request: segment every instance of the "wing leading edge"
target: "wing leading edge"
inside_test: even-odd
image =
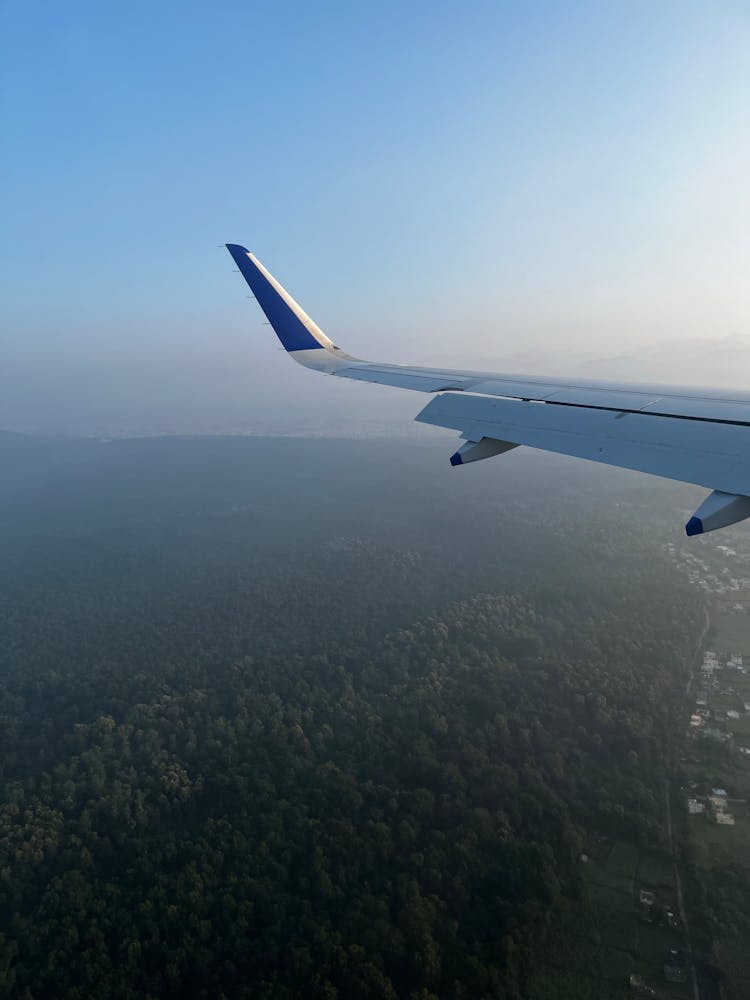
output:
[[[250,251],[234,243],[226,246],[286,351],[300,364],[325,374],[428,393],[434,397],[415,418],[422,422],[458,430],[465,443],[450,459],[455,466],[498,455],[520,444],[704,486],[713,491],[685,527],[689,536],[732,524],[750,516],[750,392],[636,383],[581,380],[440,369],[364,361],[343,352],[318,326]]]

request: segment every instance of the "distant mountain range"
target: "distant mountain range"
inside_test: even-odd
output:
[[[529,351],[501,358],[476,360],[471,364],[478,367],[532,374],[580,375],[580,377],[691,384],[735,388],[750,388],[750,337],[736,335],[717,339],[705,338],[688,338],[658,342],[640,349],[634,354],[612,355],[589,352],[560,352]]]

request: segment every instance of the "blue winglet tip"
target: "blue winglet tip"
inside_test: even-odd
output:
[[[701,519],[693,515],[687,523],[685,528],[687,536],[689,537],[704,533],[704,527]]]
[[[452,467],[458,466],[463,464],[461,455],[459,451],[456,451],[450,458],[450,463]]]
[[[283,346],[288,352],[317,349],[324,350],[324,344],[317,339],[300,317],[301,310],[280,288],[258,263],[249,256],[249,251],[242,245],[228,243],[226,246],[236,265]]]

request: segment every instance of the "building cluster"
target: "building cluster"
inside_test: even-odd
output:
[[[735,736],[727,724],[750,714],[750,702],[743,700],[740,708],[726,710],[711,708],[709,704],[710,696],[715,693],[724,697],[737,698],[736,704],[740,704],[737,693],[728,674],[742,675],[746,672],[742,655],[734,653],[729,655],[722,665],[715,651],[706,651],[700,670],[700,681],[702,686],[696,697],[695,708],[689,723],[690,734],[712,739],[719,742],[730,742]],[[688,815],[705,815],[720,826],[735,826],[735,817],[728,807],[729,801],[726,790],[720,787],[712,788],[708,794],[696,795],[696,785],[690,782],[686,802]],[[737,745],[738,752],[750,757],[750,747]]]
[[[701,797],[694,794],[687,797],[687,807],[689,815],[706,815],[719,825],[730,826],[735,826],[735,817],[728,809],[729,800],[726,789],[718,787],[710,789],[710,794]]]
[[[680,926],[674,902],[666,902],[653,891],[641,888],[639,893],[640,915],[641,919],[649,923],[655,923],[675,930]]]
[[[718,824],[725,825],[734,825],[734,816],[728,811],[727,806],[728,799],[726,790],[722,788],[713,788],[709,797],[712,816]]]
[[[735,549],[725,545],[716,545],[715,554],[704,549],[696,551],[685,548],[678,549],[674,544],[669,543],[666,550],[679,569],[684,570],[689,580],[702,592],[714,594],[730,594],[745,590],[750,590],[750,578],[736,575],[739,566],[747,562],[749,553],[738,553]],[[750,607],[741,601],[735,601],[729,610],[733,613],[740,614],[750,613]],[[722,565],[731,560],[732,566]]]
[[[694,710],[689,721],[689,735],[698,735],[719,742],[730,742],[733,738],[733,732],[727,727],[727,723],[738,720],[746,715],[750,715],[750,702],[742,701],[740,709],[739,697],[729,674],[744,675],[746,671],[742,655],[734,653],[729,655],[722,664],[714,651],[706,651],[699,673],[700,687],[696,696]],[[721,709],[708,707],[711,694],[715,694],[736,699],[737,708]],[[750,755],[750,747],[737,747],[742,754]]]
[[[696,697],[694,710],[689,723],[689,734],[722,742],[730,742],[735,736],[727,724],[750,713],[750,702],[742,702],[742,708],[719,709],[710,707],[709,702],[711,695],[716,694],[726,697],[735,697],[739,706],[739,698],[731,680],[731,674],[740,675],[746,672],[742,655],[731,653],[722,664],[716,652],[710,650],[705,652],[699,673],[701,687]],[[695,785],[690,783],[686,802],[688,815],[704,815],[721,826],[735,826],[735,817],[728,807],[727,791],[722,788],[712,788],[708,794],[701,795],[695,794]],[[738,752],[750,757],[750,747],[738,745]]]
[[[657,991],[646,982],[642,975],[631,973],[629,979],[630,994],[634,997],[644,998],[657,996]]]

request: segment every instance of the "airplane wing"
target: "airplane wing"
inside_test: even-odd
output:
[[[700,534],[750,517],[750,392],[648,384],[556,378],[441,369],[367,361],[350,356],[331,341],[250,251],[236,244],[226,246],[286,351],[300,364],[328,375],[424,392],[433,397],[417,416],[417,421],[457,430],[464,443],[449,459],[454,467],[497,455],[521,445],[582,458],[703,486],[712,491],[685,526],[688,535]]]

